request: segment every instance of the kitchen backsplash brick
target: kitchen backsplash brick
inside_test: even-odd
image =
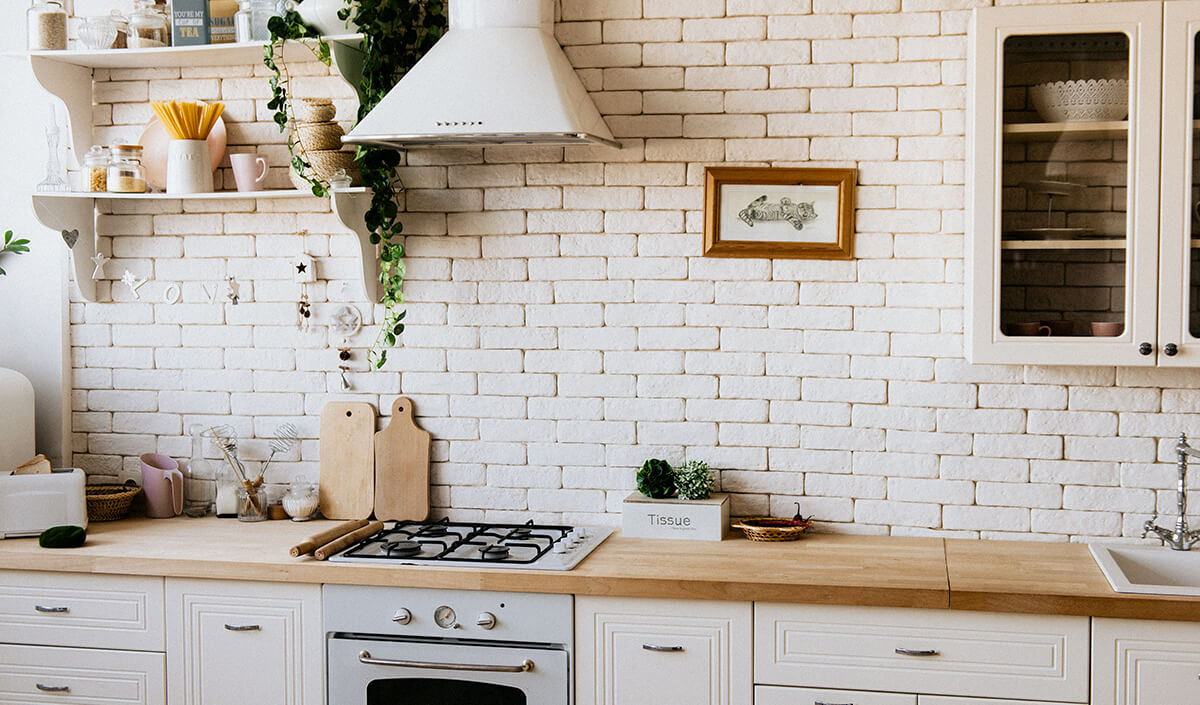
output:
[[[366,373],[363,358],[380,314],[360,301],[354,241],[320,200],[108,202],[97,223],[113,259],[99,288],[102,302],[71,304],[75,462],[94,475],[133,475],[141,451],[189,455],[189,426],[230,422],[251,459],[263,460],[275,425],[295,421],[303,442],[271,467],[269,482],[317,476],[317,416],[326,400],[345,397],[375,402],[382,412],[399,392],[412,397],[422,424],[434,434],[432,496],[436,514],[614,523],[644,458],[708,459],[734,498],[734,514],[812,512],[829,531],[1048,540],[1135,536],[1147,514],[1173,506],[1170,436],[1197,428],[1200,376],[1189,370],[973,366],[962,359],[967,9],[990,3],[955,0],[562,0],[556,33],[624,149],[520,147],[412,151],[401,170],[406,185],[408,327],[385,372]],[[721,164],[858,167],[856,262],[701,258],[703,166]],[[264,69],[187,67],[96,71],[97,140],[132,140],[149,117],[146,99],[202,98],[226,101],[231,150],[263,152],[274,165],[267,184],[287,188],[285,141],[271,125]],[[355,337],[354,393],[341,394],[325,323],[343,301],[357,305],[368,328]],[[316,258],[318,282],[310,286],[318,330],[304,335],[296,329],[290,258],[303,250]],[[322,66],[294,66],[296,94],[335,97],[343,120],[354,113],[353,94]],[[241,303],[226,303],[221,282],[230,275],[241,282]],[[150,279],[135,297],[118,279],[125,270]],[[162,302],[172,283],[180,285],[181,304]],[[218,182],[231,186],[227,162]]]

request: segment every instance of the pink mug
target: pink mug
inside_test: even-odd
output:
[[[268,164],[266,159],[260,155],[249,153],[234,153],[229,156],[238,192],[250,192],[262,190],[268,169]]]
[[[157,453],[147,453],[140,456],[142,479],[142,488],[147,500],[147,516],[154,518],[170,518],[182,514],[183,504],[183,477],[178,468],[178,463],[168,456]]]

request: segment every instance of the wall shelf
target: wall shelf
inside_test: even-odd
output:
[[[1111,139],[1120,139],[1128,136],[1130,125],[1128,121],[1081,121],[1077,122],[1025,123],[1005,124],[1002,129],[1004,135],[1014,141],[1037,141],[1066,140],[1077,141]]]
[[[1002,240],[1001,249],[1006,250],[1065,250],[1126,249],[1127,241],[1123,238],[1105,239],[1051,240]]]
[[[244,192],[226,192],[182,195],[157,193],[143,194],[41,193],[32,196],[36,218],[45,226],[57,232],[77,231],[77,240],[70,248],[74,278],[83,299],[89,302],[97,302],[97,287],[92,275],[94,267],[92,259],[98,251],[98,234],[96,230],[96,200],[220,200],[276,198],[316,198],[311,193],[293,189],[277,191]],[[359,242],[359,254],[364,298],[373,303],[379,301],[379,285],[376,265],[377,247],[371,243],[363,218],[372,198],[368,190],[362,187],[331,192],[332,210],[347,228],[355,234]]]

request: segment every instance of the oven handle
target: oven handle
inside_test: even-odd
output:
[[[533,671],[535,663],[527,658],[520,665],[512,666],[477,664],[440,663],[416,661],[383,659],[373,658],[369,652],[365,650],[358,653],[358,659],[362,664],[440,670],[491,672],[516,673]]]

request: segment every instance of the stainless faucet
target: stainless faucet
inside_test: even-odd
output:
[[[1156,535],[1162,544],[1176,550],[1183,551],[1190,550],[1195,543],[1200,542],[1200,530],[1189,530],[1186,517],[1187,511],[1187,486],[1188,456],[1200,458],[1200,451],[1188,445],[1186,434],[1181,433],[1175,447],[1179,474],[1177,493],[1178,516],[1175,523],[1174,531],[1158,526],[1153,521],[1159,517],[1157,513],[1144,524],[1142,538],[1150,534]]]

